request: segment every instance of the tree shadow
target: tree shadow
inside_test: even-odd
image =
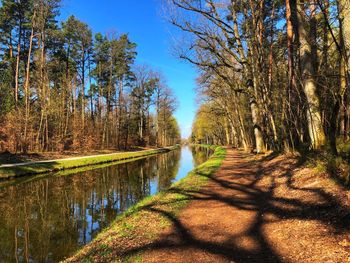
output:
[[[332,234],[337,235],[350,230],[350,210],[346,207],[334,196],[328,193],[324,189],[315,187],[299,187],[294,184],[294,171],[303,164],[303,161],[291,162],[271,156],[261,161],[254,160],[242,161],[248,155],[238,152],[229,156],[229,160],[235,161],[234,167],[221,167],[220,176],[207,175],[198,173],[202,176],[208,177],[210,187],[205,187],[199,190],[185,190],[177,188],[170,188],[171,192],[182,195],[184,200],[214,201],[221,205],[227,206],[227,209],[235,209],[252,212],[254,220],[250,222],[245,231],[243,231],[238,235],[248,237],[258,244],[257,249],[249,249],[241,246],[238,236],[228,229],[226,233],[222,233],[225,237],[225,241],[219,242],[203,239],[193,234],[193,229],[189,228],[176,216],[161,207],[170,203],[160,203],[147,205],[143,209],[160,215],[168,219],[172,225],[171,233],[160,237],[153,243],[124,251],[126,256],[131,256],[146,250],[165,250],[169,249],[182,251],[190,249],[194,249],[218,256],[224,260],[236,262],[284,262],[283,257],[269,241],[263,228],[268,223],[291,219],[296,219],[302,221],[314,220],[330,229]],[[294,195],[288,196],[275,195],[276,188],[283,186],[288,191],[293,191]],[[220,225],[220,215],[217,215],[218,223]],[[275,175],[276,170],[283,171]]]
[[[0,153],[0,165],[3,164],[12,164],[17,163],[28,162],[34,159],[37,159],[41,157],[41,155],[37,153],[23,154],[14,154],[7,151]]]

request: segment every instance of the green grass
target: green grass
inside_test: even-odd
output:
[[[347,141],[341,140],[337,140],[337,148],[339,152],[339,153],[344,154],[349,154],[350,152],[350,142],[348,139]]]
[[[27,183],[37,181],[49,176],[60,177],[68,176],[74,174],[103,168],[108,167],[114,165],[123,164],[136,161],[142,159],[149,157],[151,155],[146,155],[144,156],[143,156],[132,158],[125,160],[116,161],[105,163],[80,167],[76,168],[66,169],[60,170],[53,173],[49,172],[45,173],[35,174],[31,176],[25,176],[13,179],[5,180],[0,180],[0,188],[2,187],[6,187],[20,183]]]
[[[138,262],[142,260],[142,250],[134,253],[127,253],[127,250],[131,247],[146,245],[155,240],[164,229],[172,224],[171,218],[176,218],[178,214],[192,199],[190,193],[200,189],[208,182],[209,178],[221,165],[226,155],[226,150],[221,147],[216,147],[214,154],[204,163],[200,165],[190,172],[186,177],[175,183],[167,190],[159,193],[153,196],[147,197],[137,204],[131,207],[117,218],[110,226],[99,234],[91,243],[84,247],[72,257],[66,260],[66,262]],[[106,255],[105,251],[113,251]]]
[[[60,160],[49,162],[34,162],[27,165],[8,167],[0,167],[0,178],[3,179],[21,176],[26,175],[39,174],[76,168],[114,162],[126,160],[135,159],[172,150],[178,146],[166,148],[133,152],[118,153],[105,155],[101,155],[92,157],[82,157],[77,159],[69,160]]]

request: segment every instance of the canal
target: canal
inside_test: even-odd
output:
[[[190,147],[186,146],[178,150],[152,156],[144,159],[111,165],[105,165],[77,170],[70,170],[53,174],[18,179],[0,183],[0,262],[57,262],[71,255],[77,250],[92,240],[101,230],[105,228],[121,213],[147,196],[152,195],[167,188],[174,182],[182,178],[196,166],[207,160],[212,153],[208,148]]]

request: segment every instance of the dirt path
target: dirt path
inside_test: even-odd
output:
[[[208,185],[199,191],[190,192],[186,194],[194,199],[177,217],[165,214],[172,222],[172,226],[165,231],[156,242],[141,249],[146,251],[142,257],[142,262],[350,262],[350,227],[349,192],[332,183],[326,176],[317,176],[306,168],[299,168],[300,164],[293,158],[271,156],[261,161],[254,160],[252,155],[248,155],[234,150],[228,150],[227,157],[219,171],[211,177]]]

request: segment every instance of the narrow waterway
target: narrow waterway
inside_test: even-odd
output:
[[[121,213],[148,195],[152,195],[167,188],[174,182],[182,178],[196,166],[208,159],[212,152],[206,148],[190,147],[185,147],[181,149],[135,161],[112,165],[107,165],[77,171],[67,171],[49,175],[26,178],[10,181],[0,185],[0,262],[56,262],[69,256],[75,251],[92,240],[100,231],[106,227]]]

